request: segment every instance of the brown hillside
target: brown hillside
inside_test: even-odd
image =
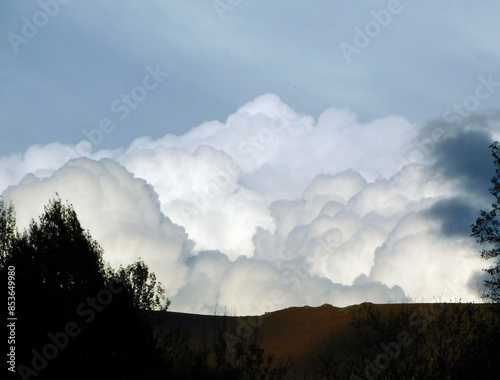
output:
[[[212,316],[190,314],[174,312],[166,312],[157,326],[157,331],[179,328],[189,331],[190,335],[190,343],[195,347],[202,347],[204,336],[206,342],[211,342],[213,329],[225,322],[237,328],[240,334],[249,337],[256,336],[267,354],[271,354],[280,360],[286,361],[291,357],[293,365],[290,373],[302,373],[309,368],[316,358],[316,352],[326,338],[334,338],[342,349],[344,342],[352,340],[355,332],[353,328],[348,326],[352,319],[354,313],[362,309],[363,304],[341,308],[325,305],[318,307],[294,307],[269,313],[259,317],[252,316],[236,317]],[[410,309],[419,312],[439,309],[444,304],[406,304]],[[396,314],[403,305],[395,304],[373,305],[386,316],[392,309]]]

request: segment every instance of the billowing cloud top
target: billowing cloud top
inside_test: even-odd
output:
[[[207,121],[182,136],[168,135],[156,140],[146,137],[135,140],[127,149],[93,151],[89,140],[74,146],[56,144],[30,147],[25,153],[0,158],[0,188],[5,199],[15,203],[19,225],[25,228],[56,192],[73,204],[82,223],[105,250],[105,260],[114,266],[143,258],[166,287],[173,310],[208,313],[225,308],[240,314],[253,314],[294,305],[320,305],[326,303],[341,306],[362,302],[402,302],[409,298],[429,301],[444,299],[478,300],[484,265],[467,230],[479,209],[488,204],[488,179],[492,172],[487,147],[495,137],[493,127],[498,119],[497,115],[482,116],[482,123],[471,123],[468,118],[455,125],[437,121],[421,128],[398,116],[390,116],[363,123],[348,109],[328,108],[316,120],[311,116],[297,113],[274,94],[265,94],[242,106],[224,122]],[[475,160],[464,160],[465,145]]]

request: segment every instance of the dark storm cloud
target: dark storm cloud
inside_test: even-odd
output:
[[[484,270],[482,271],[476,271],[472,273],[467,282],[467,286],[471,291],[476,292],[483,294],[486,290],[484,286],[486,280],[491,280],[491,276],[486,272]],[[487,265],[484,266],[487,267]]]
[[[463,200],[459,198],[453,198],[436,202],[427,212],[429,216],[442,222],[441,230],[446,236],[459,235],[470,235],[470,226],[474,221],[474,220],[477,215],[477,210],[473,207],[469,205]]]
[[[441,172],[448,179],[458,179],[462,181],[466,189],[478,196],[486,196],[491,185],[490,181],[494,174],[494,168],[489,148],[493,140],[489,133],[482,131],[467,131],[448,138],[436,144],[435,156],[436,160],[434,167]]]

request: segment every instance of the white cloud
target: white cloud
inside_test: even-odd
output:
[[[469,289],[468,279],[482,270],[485,264],[479,257],[477,248],[470,238],[444,238],[437,233],[439,226],[422,217],[419,213],[409,213],[400,220],[383,245],[376,250],[375,257],[375,264],[370,275],[370,280],[377,281],[382,279],[386,285],[397,284],[403,287],[409,296],[417,300],[423,299],[427,301],[439,300],[444,293],[454,300],[478,300],[477,288]]]
[[[127,170],[112,160],[94,161],[85,158],[70,161],[49,178],[39,179],[32,175],[27,176],[19,186],[8,189],[4,194],[5,199],[13,202],[16,208],[18,226],[25,229],[32,218],[42,214],[44,205],[58,192],[62,200],[68,200],[73,204],[81,223],[101,245],[105,252],[104,259],[116,268],[120,264],[127,265],[141,257],[153,268],[170,293],[175,292],[183,285],[187,271],[180,263],[190,253],[193,244],[188,238],[183,227],[174,224],[160,212],[158,198],[152,187],[143,180],[132,176]]]
[[[430,166],[414,164],[404,167],[399,158],[420,130],[399,116],[390,116],[367,123],[358,122],[355,114],[345,109],[331,108],[323,112],[317,122],[310,116],[297,113],[273,94],[266,94],[242,106],[224,122],[206,122],[182,136],[167,135],[157,140],[139,138],[126,149],[91,152],[88,142],[72,147],[56,144],[32,147],[25,154],[0,158],[0,186],[5,198],[15,203],[20,226],[27,226],[30,219],[42,213],[43,206],[56,192],[73,203],[83,225],[104,248],[106,260],[114,266],[131,263],[141,256],[165,285],[174,310],[213,313],[216,306],[245,315],[296,305],[320,305],[326,303],[341,306],[365,301],[380,302],[404,301],[405,294],[431,301],[446,289],[466,300],[476,299],[477,294],[468,282],[483,266],[469,238],[453,238],[440,233],[440,224],[424,212],[437,201],[463,195],[463,189],[452,179],[441,178]]]

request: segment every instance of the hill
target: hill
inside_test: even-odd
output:
[[[448,313],[455,313],[466,306],[457,304],[392,304],[376,305],[365,303],[342,308],[325,305],[318,307],[293,307],[265,314],[261,316],[232,316],[196,315],[169,311],[163,315],[156,326],[156,332],[179,328],[189,332],[189,341],[192,346],[200,348],[210,342],[215,331],[223,326],[231,332],[228,336],[229,341],[243,338],[256,339],[267,354],[272,354],[278,359],[286,362],[290,357],[292,361],[290,375],[296,373],[301,377],[319,365],[319,360],[326,360],[317,355],[332,350],[331,341],[335,350],[341,352],[358,338],[356,328],[350,325],[356,316],[367,315],[368,309],[372,313],[380,313],[381,319],[399,318],[402,327],[394,328],[394,332],[389,332],[386,339],[397,342],[399,332],[408,330],[410,334],[419,334],[427,324]],[[477,304],[471,306],[475,309],[484,309],[487,305]],[[415,337],[408,335],[408,341]]]

